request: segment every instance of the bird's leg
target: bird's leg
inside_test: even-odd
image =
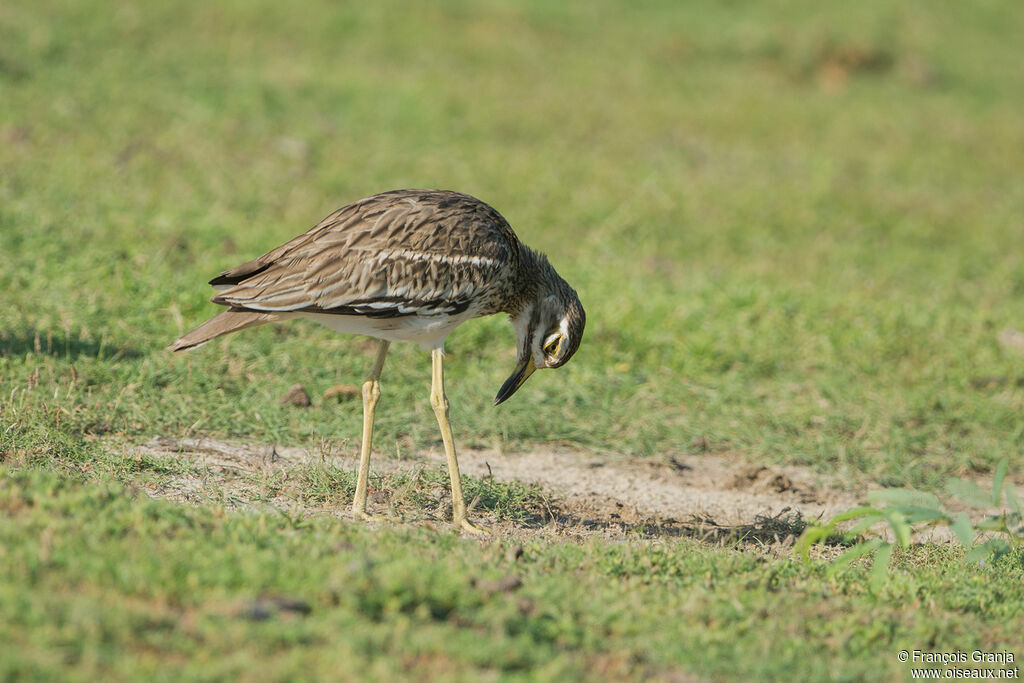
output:
[[[468,520],[465,501],[462,490],[460,475],[449,417],[449,403],[444,391],[443,352],[442,348],[434,348],[432,352],[432,381],[430,398],[439,426],[446,454],[451,483],[452,494],[453,524],[463,530],[473,533],[486,533],[487,529],[475,525]]]
[[[355,496],[352,509],[353,515],[359,519],[368,519],[372,517],[366,513],[369,466],[375,409],[380,397],[380,389],[379,380],[390,343],[381,339],[375,361],[362,387],[363,411],[363,425],[360,461]]]

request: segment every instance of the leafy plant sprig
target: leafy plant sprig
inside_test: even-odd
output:
[[[968,562],[994,561],[1024,543],[1024,510],[1014,486],[1006,480],[1008,462],[1005,458],[997,464],[990,493],[974,482],[958,478],[949,479],[945,491],[965,505],[978,510],[1003,509],[999,514],[989,514],[981,521],[973,524],[965,512],[950,512],[934,494],[913,489],[881,489],[868,494],[870,504],[843,512],[824,523],[809,526],[797,541],[794,550],[808,562],[811,546],[838,538],[845,542],[857,542],[831,563],[829,574],[834,575],[858,559],[874,554],[870,581],[873,589],[877,590],[884,584],[892,559],[893,547],[908,547],[913,535],[928,528],[939,526],[949,527],[957,539],[968,551],[963,560]],[[877,525],[887,523],[894,541],[877,538],[864,539],[862,535]],[[846,529],[840,527],[850,522],[855,522]]]

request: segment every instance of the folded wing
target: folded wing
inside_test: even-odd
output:
[[[222,289],[211,301],[243,310],[265,312],[307,312],[387,318],[414,315],[453,315],[464,311],[487,294],[502,272],[518,255],[514,248],[515,238],[507,223],[493,208],[471,197],[451,192],[414,190],[383,193],[340,209],[306,233],[259,258],[224,272],[210,282]]]

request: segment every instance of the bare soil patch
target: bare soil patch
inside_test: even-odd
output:
[[[496,523],[501,532],[561,536],[686,535],[711,539],[742,538],[772,544],[789,544],[802,527],[801,521],[827,517],[858,504],[859,495],[805,468],[755,465],[737,455],[712,454],[677,456],[663,460],[590,453],[564,448],[553,448],[503,454],[494,450],[463,450],[458,457],[463,473],[476,477],[535,484],[548,499],[534,521],[526,524]],[[157,438],[130,450],[154,458],[178,457],[193,461],[203,475],[171,477],[149,492],[153,495],[190,503],[210,499],[210,490],[216,487],[226,504],[241,508],[268,504],[291,511],[297,505],[294,495],[269,495],[258,482],[270,477],[287,479],[290,473],[320,463],[354,471],[357,458],[301,448],[200,439]],[[444,465],[444,453],[434,449],[411,461],[375,456],[371,472],[382,475]],[[310,508],[309,512],[349,515],[347,504]],[[487,523],[487,511],[476,510],[473,516]],[[443,521],[443,509],[434,519],[420,520],[429,523]]]

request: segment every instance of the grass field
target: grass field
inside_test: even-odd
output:
[[[493,204],[578,290],[589,315],[585,343],[566,368],[538,375],[498,410],[489,404],[514,362],[514,333],[500,317],[469,322],[447,340],[449,392],[459,447],[527,450],[557,444],[600,457],[663,460],[708,452],[773,466],[802,466],[849,483],[938,489],[949,476],[987,477],[1003,457],[1019,481],[1024,469],[1024,125],[1024,78],[1018,46],[1024,12],[1015,2],[570,3],[524,2],[360,3],[74,2],[16,0],[0,5],[0,676],[6,679],[285,678],[601,679],[900,679],[910,676],[897,651],[1010,650],[1024,658],[1024,569],[1020,550],[982,568],[959,564],[956,548],[929,542],[899,553],[890,583],[870,591],[860,564],[837,575],[747,542],[712,543],[649,533],[571,542],[524,531],[478,543],[437,525],[361,526],[333,514],[350,497],[351,473],[323,468],[295,474],[317,508],[236,507],[212,485],[191,505],[147,497],[147,487],[176,477],[209,475],[189,459],[146,460],[130,450],[154,436],[196,436],[356,452],[361,417],[357,405],[320,399],[336,383],[358,383],[372,358],[365,341],[304,324],[250,330],[182,356],[164,350],[175,337],[212,314],[207,279],[300,233],[342,204],[399,186],[456,188]],[[377,462],[420,455],[440,441],[427,397],[429,357],[414,347],[396,346],[387,363],[377,419]],[[487,512],[514,525],[533,513],[541,492],[475,479]],[[402,482],[407,507],[439,503],[423,478]],[[296,382],[315,398],[305,411],[277,401]]]

